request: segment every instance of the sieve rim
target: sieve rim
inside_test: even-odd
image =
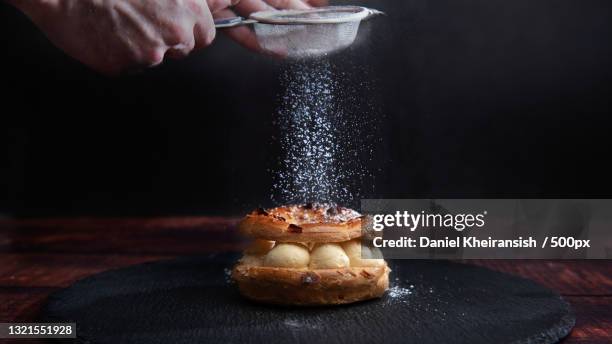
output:
[[[267,24],[296,25],[303,24],[336,24],[360,21],[366,18],[372,14],[372,10],[365,7],[357,6],[325,6],[327,7],[322,7],[304,10],[272,10],[255,12],[250,15],[250,19],[256,20],[260,23]],[[284,18],[281,16],[292,15],[322,13],[324,12],[337,12],[348,13],[348,14],[335,18]]]

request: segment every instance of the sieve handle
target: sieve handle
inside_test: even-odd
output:
[[[242,17],[231,17],[229,18],[225,18],[214,20],[215,28],[229,28],[237,26],[248,25],[258,22],[256,20],[250,19],[246,19]]]

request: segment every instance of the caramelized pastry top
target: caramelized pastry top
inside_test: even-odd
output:
[[[298,205],[290,205],[269,209],[258,209],[251,214],[265,215],[284,219],[285,222],[296,225],[311,224],[340,224],[361,217],[361,214],[352,209],[332,204],[318,203],[309,203]]]
[[[239,225],[242,232],[246,235],[265,240],[285,242],[343,242],[361,236],[361,214],[351,209],[335,205],[315,203],[296,205],[290,205],[267,209],[258,209],[247,215]]]

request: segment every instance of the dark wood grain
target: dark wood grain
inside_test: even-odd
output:
[[[93,274],[108,270],[151,261],[170,258],[173,256],[163,255],[105,255],[93,254],[89,255],[81,254],[43,254],[39,253],[28,254],[0,253],[0,260],[2,264],[0,271],[0,287],[66,287],[75,281]]]
[[[174,218],[110,219],[82,218],[72,219],[0,220],[0,321],[36,321],[41,307],[49,294],[72,283],[77,280],[102,271],[160,259],[167,259],[181,255],[196,255],[208,252],[238,251],[244,247],[246,241],[238,235],[235,226],[236,218],[204,217],[180,217]],[[466,262],[531,279],[562,294],[572,305],[577,316],[577,324],[571,335],[563,343],[612,343],[612,261],[606,260],[595,261],[489,260],[473,260]]]
[[[576,325],[566,343],[612,343],[612,297],[603,297],[567,296],[566,298],[572,306],[577,317]]]
[[[58,290],[58,288],[40,288],[0,287],[0,322],[36,322],[41,308],[44,304],[49,294]],[[0,344],[11,344],[15,343],[22,344],[38,344],[49,343],[42,339],[21,339],[17,340],[0,339]]]
[[[25,322],[34,321],[37,317],[40,309],[49,294],[59,289],[60,288],[38,288],[16,287],[0,287],[0,322]]]
[[[123,253],[136,254],[177,254],[186,255],[210,252],[237,250],[244,245],[245,240],[239,236],[235,227],[236,219],[208,217],[186,217],[184,218],[135,219],[93,219],[89,218],[38,220],[25,220],[21,221],[7,220],[0,221],[0,252],[19,252],[28,253],[35,252],[54,253],[119,254]]]

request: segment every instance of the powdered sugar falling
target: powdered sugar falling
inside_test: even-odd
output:
[[[354,89],[339,74],[329,60],[312,61],[290,64],[281,76],[281,81],[285,91],[282,96],[278,112],[277,123],[280,132],[279,141],[281,148],[281,156],[273,173],[272,199],[276,204],[319,202],[350,205],[360,197],[360,189],[364,176],[370,176],[362,160],[362,152],[369,149],[368,144],[364,144],[363,126],[368,122],[357,108]]]

